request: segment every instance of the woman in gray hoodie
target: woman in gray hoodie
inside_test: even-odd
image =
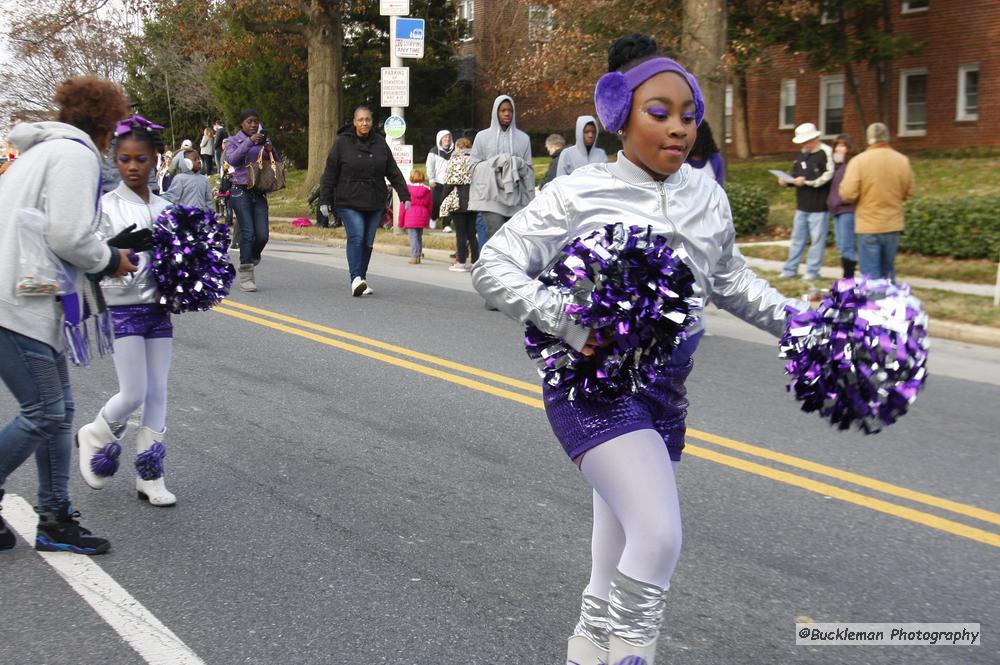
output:
[[[129,248],[148,248],[150,232],[129,239],[127,232],[104,243],[96,234],[101,218],[101,153],[108,147],[115,124],[129,113],[125,98],[118,85],[92,77],[76,77],[61,84],[53,100],[60,109],[57,121],[16,125],[8,139],[22,155],[3,176],[0,191],[0,377],[20,404],[20,413],[0,431],[0,484],[33,453],[38,460],[38,522],[35,548],[41,550],[96,554],[108,551],[110,544],[79,525],[68,495],[74,407],[64,349],[64,312],[70,320],[87,316],[83,305],[75,313],[72,304],[82,302],[70,291],[59,297],[45,290],[32,296],[23,294],[27,271],[22,266],[18,229],[25,214],[41,214],[47,222],[46,245],[74,279],[75,293],[83,293],[86,281],[83,274],[121,276],[137,269],[129,260]],[[0,550],[14,547],[15,537],[0,518]]]

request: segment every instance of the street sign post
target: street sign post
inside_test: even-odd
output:
[[[380,15],[387,16],[405,16],[409,14],[410,6],[409,0],[380,0]]]
[[[406,125],[404,118],[398,115],[393,115],[385,120],[383,127],[387,138],[392,139],[401,139],[405,133]]]
[[[402,18],[397,18],[395,22],[395,32],[393,36],[393,55],[400,58],[412,58],[419,59],[424,57],[424,47],[425,23],[424,19]]]
[[[381,67],[381,107],[409,107],[409,67]]]

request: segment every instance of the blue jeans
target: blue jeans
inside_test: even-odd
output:
[[[810,277],[819,276],[822,265],[828,230],[828,212],[808,212],[796,210],[794,217],[792,234],[788,260],[784,266],[782,275],[786,277],[797,274],[799,264],[808,240],[810,246],[806,260],[806,275]]]
[[[65,355],[48,345],[5,328],[0,328],[0,377],[20,404],[20,413],[0,431],[0,487],[4,484],[8,476],[31,455],[35,455],[38,474],[38,509],[55,510],[60,504],[69,500],[68,487],[72,450],[74,404],[71,392]]]
[[[268,205],[266,195],[252,190],[248,190],[239,185],[234,185],[231,191],[230,203],[236,215],[239,230],[240,264],[248,264],[260,260],[262,252],[268,241],[269,237]]]
[[[422,236],[423,228],[407,228],[410,242],[411,257],[422,257]]]
[[[898,248],[900,232],[890,232],[874,234],[858,234],[858,247],[859,265],[861,273],[869,278],[878,279],[889,279],[895,281],[894,263]]]
[[[373,250],[376,233],[384,214],[383,210],[369,211],[360,211],[348,208],[337,208],[337,213],[344,225],[348,237],[346,250],[351,280],[357,277],[367,280],[367,271]]]
[[[855,214],[851,212],[838,214],[834,216],[834,230],[837,249],[843,258],[853,261],[857,260],[855,232]]]
[[[489,237],[485,220],[481,211],[476,213],[475,225],[477,238],[480,249],[485,245]]]

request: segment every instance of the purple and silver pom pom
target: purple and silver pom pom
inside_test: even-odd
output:
[[[158,479],[164,475],[164,459],[166,455],[166,448],[162,442],[157,441],[148,449],[138,454],[135,459],[135,467],[138,475],[142,480],[149,481]]]
[[[855,425],[867,434],[876,433],[897,420],[915,400],[926,379],[926,361],[928,352],[927,317],[920,302],[905,284],[896,285],[887,280],[868,280],[860,278],[838,280],[816,310],[789,313],[785,332],[780,342],[780,357],[788,359],[785,372],[793,377],[787,389],[794,393],[806,412],[819,411],[820,415],[842,430]]]
[[[102,447],[100,451],[92,456],[90,462],[91,471],[98,477],[109,477],[114,475],[117,471],[119,467],[119,458],[122,450],[120,444],[115,442],[111,442]]]
[[[683,261],[685,251],[671,249],[664,238],[653,233],[650,227],[629,227],[616,223],[570,242],[557,262],[538,279],[571,301],[565,311],[579,326],[593,330],[598,344],[592,356],[585,356],[560,339],[546,334],[529,323],[525,336],[526,351],[538,364],[540,374],[551,387],[568,387],[570,401],[581,395],[606,399],[615,399],[637,392],[654,378],[659,368],[667,363],[673,350],[686,336],[685,331],[698,317],[701,301],[693,296],[694,275]]]
[[[162,212],[154,227],[151,269],[160,293],[160,303],[173,313],[208,310],[227,296],[235,275],[235,270],[228,258],[229,232],[225,225],[217,222],[211,211],[176,204]]]

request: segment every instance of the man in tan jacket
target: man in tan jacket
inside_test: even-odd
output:
[[[866,130],[868,150],[850,160],[839,188],[840,197],[847,202],[856,202],[855,220],[860,270],[867,278],[882,278],[895,280],[894,262],[901,232],[905,225],[903,202],[914,193],[914,177],[908,158],[890,147],[888,127],[882,123],[873,123]]]

